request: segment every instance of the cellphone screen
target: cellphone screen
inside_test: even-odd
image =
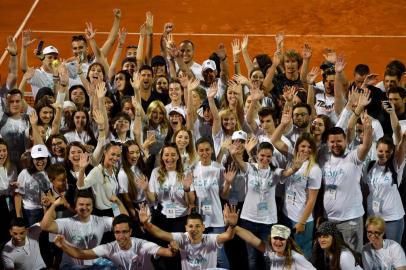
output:
[[[45,41],[40,40],[42,41],[39,41],[39,43],[37,47],[37,55],[41,55],[44,42]]]

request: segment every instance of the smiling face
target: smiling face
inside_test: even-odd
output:
[[[34,166],[35,167],[37,171],[44,171],[46,167],[47,163],[47,158],[45,157],[46,158],[39,157],[41,158],[34,158],[32,159]]]
[[[332,246],[333,238],[331,235],[319,235],[318,237],[318,241],[321,248],[321,249],[326,250],[327,250]]]
[[[280,237],[273,237],[272,239],[271,237],[271,242],[272,248],[278,255],[282,256],[284,253],[286,248],[287,242],[287,240]]]
[[[103,166],[106,168],[111,168],[116,165],[119,160],[120,160],[121,154],[121,150],[120,146],[116,145],[112,145],[114,146],[110,146],[104,153],[104,159]]]
[[[75,146],[71,146],[68,157],[69,161],[71,162],[74,167],[79,167],[80,155],[84,153],[82,149],[79,147]]]
[[[237,120],[233,114],[226,114],[221,118],[222,122],[222,127],[223,125],[224,130],[231,132],[235,131],[236,126],[237,122]]]
[[[261,128],[266,132],[268,133],[272,133],[275,129],[275,127],[272,115],[268,115],[261,117],[261,116],[259,117],[260,123]]]
[[[182,130],[178,132],[175,138],[175,142],[179,150],[183,150],[186,149],[190,142],[190,139],[188,131]]]
[[[72,41],[72,51],[74,56],[77,57],[81,56],[85,57],[87,56],[87,52],[88,48],[86,42],[82,40],[74,40],[76,41]]]
[[[227,97],[227,100],[230,105],[233,105],[237,103],[237,101],[238,93],[234,90],[232,88],[228,88],[226,93]]]
[[[93,202],[91,198],[79,197],[78,196],[75,206],[75,210],[78,215],[81,219],[85,219],[89,217],[90,217],[91,214],[93,209]]]
[[[119,91],[123,91],[125,87],[125,75],[121,73],[117,73],[119,74],[116,74],[114,80],[114,84],[115,88]]]
[[[65,150],[67,146],[65,142],[62,139],[58,138],[53,138],[51,144],[51,150],[54,155],[59,157],[63,157],[65,152]]]
[[[168,80],[164,77],[159,77],[156,81],[156,90],[162,92],[168,92]]]
[[[254,86],[258,86],[259,88],[261,87],[264,80],[264,76],[261,70],[258,70],[254,71],[251,75],[250,79],[252,83]]]
[[[324,122],[322,118],[315,118],[312,123],[311,128],[311,133],[314,135],[321,135],[323,134],[325,130],[325,126]]]
[[[118,244],[121,249],[127,249],[130,245],[131,247],[131,235],[132,231],[128,223],[119,223],[114,226],[113,231],[115,238]]]
[[[309,159],[312,153],[312,150],[311,145],[307,140],[303,140],[298,146],[297,148],[297,152],[303,154],[307,161]]]
[[[50,107],[44,107],[40,109],[39,114],[39,119],[40,119],[42,123],[46,124],[50,124],[52,120],[53,116],[54,113],[52,108]]]
[[[87,118],[86,117],[85,112],[81,111],[79,111],[75,113],[74,118],[74,122],[75,126],[78,130],[80,128],[82,129],[86,126],[87,122]]]
[[[200,243],[202,239],[204,230],[205,230],[205,227],[203,223],[200,219],[187,219],[187,223],[185,227],[186,231],[188,234],[193,243]]]
[[[370,243],[374,246],[378,246],[382,245],[383,240],[384,230],[381,228],[372,224],[369,224],[367,228],[367,237]]]
[[[14,226],[9,230],[12,239],[12,243],[16,246],[24,246],[28,230],[24,227],[20,227]]]
[[[136,68],[136,63],[132,62],[125,62],[122,67],[122,71],[123,70],[129,71],[127,72],[131,75],[135,72]]]
[[[95,65],[93,65],[88,72],[88,76],[90,80],[91,83],[100,82],[101,82],[104,80],[104,76],[102,70],[102,66],[101,66],[97,64]]]
[[[7,161],[8,153],[7,146],[3,144],[0,144],[0,166],[4,166],[6,161]]]
[[[136,145],[134,144],[128,147],[128,153],[126,154],[126,158],[129,164],[132,166],[136,165],[140,157],[141,153],[139,147]]]
[[[82,89],[78,87],[78,88],[72,90],[71,93],[71,99],[75,104],[80,106],[84,104],[86,100],[85,94]]]
[[[185,64],[189,64],[192,60],[193,62],[194,50],[194,49],[191,43],[189,42],[182,42],[180,45],[179,50],[180,48],[180,54],[182,58],[185,63]]]
[[[383,143],[379,143],[377,146],[377,153],[378,163],[379,165],[383,165],[386,164],[393,154],[393,150],[391,146],[387,144]]]
[[[347,143],[344,135],[342,134],[330,134],[328,137],[328,141],[327,139],[329,149],[334,156],[336,157],[340,157],[344,155],[346,149]]]
[[[60,174],[55,177],[55,179],[51,180],[53,186],[58,192],[62,192],[66,191],[67,187],[67,181],[66,174]]]
[[[296,59],[287,57],[287,58],[284,59],[284,63],[285,71],[286,73],[293,74],[298,72],[299,65]]]
[[[169,122],[173,130],[176,131],[181,128],[183,120],[183,116],[180,114],[176,112],[171,112],[169,115]]]
[[[118,119],[117,119],[114,125],[115,129],[117,133],[123,133],[127,132],[130,128],[130,123],[127,118],[121,117]]]
[[[257,161],[260,168],[268,168],[272,160],[272,156],[273,154],[271,149],[262,149],[258,152],[257,157]]]
[[[177,103],[181,101],[182,95],[182,89],[180,84],[176,82],[174,82],[169,84],[169,96],[172,102]]]
[[[171,170],[176,170],[176,164],[179,158],[176,148],[172,147],[165,147],[162,151],[162,158],[163,164],[168,171]]]
[[[162,123],[164,119],[165,115],[163,111],[159,108],[157,107],[153,109],[151,115],[151,120],[153,124],[158,125]]]
[[[203,165],[209,165],[211,162],[211,157],[213,153],[213,150],[210,143],[206,142],[201,142],[197,147],[197,153],[199,156],[200,160]]]

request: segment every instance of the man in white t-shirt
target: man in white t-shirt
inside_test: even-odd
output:
[[[154,243],[144,240],[131,237],[132,230],[131,227],[131,220],[129,216],[122,214],[116,217],[115,217],[112,225],[114,234],[116,241],[97,246],[91,249],[79,249],[66,242],[63,235],[58,235],[54,241],[57,246],[72,257],[84,260],[90,260],[102,257],[111,260],[118,269],[126,269],[130,270],[135,269],[154,270],[150,256],[154,256],[173,257],[178,251],[178,247],[175,241],[171,242],[169,248],[163,248]]]
[[[30,270],[34,270],[45,269],[46,266],[41,256],[40,251],[39,243],[38,241],[41,230],[37,223],[28,228],[26,223],[23,218],[16,218],[11,222],[10,231],[11,239],[4,247],[2,253],[2,262],[5,270],[9,270],[13,269]]]
[[[343,235],[345,242],[358,252],[362,250],[363,234],[362,217],[364,213],[364,209],[362,203],[362,195],[360,185],[360,180],[362,172],[362,166],[363,162],[367,156],[372,143],[372,128],[371,119],[366,114],[362,114],[362,119],[364,127],[364,132],[363,143],[351,152],[346,153],[347,146],[346,135],[342,129],[338,127],[331,128],[328,132],[328,137],[327,141],[330,152],[325,156],[320,158],[320,166],[323,172],[323,180],[325,185],[324,198],[324,207],[328,220],[334,222]]]
[[[87,191],[79,191],[75,201],[75,210],[77,214],[73,217],[67,218],[56,219],[55,208],[61,205],[68,205],[64,197],[58,198],[49,208],[45,214],[41,223],[41,228],[45,231],[56,234],[62,234],[71,243],[76,247],[83,249],[90,249],[99,245],[105,232],[110,232],[112,228],[113,217],[102,217],[91,215],[93,209],[94,201],[92,194]],[[82,269],[90,269],[93,265],[97,263],[95,260],[83,260],[75,259],[64,253],[62,258],[61,269],[75,269],[75,267]],[[118,204],[121,213],[128,214],[122,203],[119,200],[114,202]]]
[[[145,229],[154,236],[165,241],[170,242],[174,240],[179,244],[181,260],[182,270],[187,270],[215,268],[217,263],[217,249],[221,247],[223,243],[230,240],[234,237],[235,229],[238,219],[238,212],[234,206],[229,207],[225,205],[223,213],[225,222],[228,226],[228,229],[224,232],[220,234],[203,234],[205,228],[203,218],[200,214],[193,213],[188,216],[185,228],[187,233],[172,233],[164,231],[149,222],[149,214],[145,205],[140,207],[139,218]]]

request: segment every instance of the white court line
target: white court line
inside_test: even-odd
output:
[[[406,38],[406,35],[358,35],[336,34],[285,34],[284,37],[311,37],[334,38]],[[275,34],[255,34],[257,33],[249,34],[244,34],[222,33],[173,33],[174,36],[215,36],[234,37],[247,35],[253,37],[275,37]],[[61,31],[55,30],[57,31],[51,30],[32,30],[32,32],[38,33],[61,34],[83,34],[83,31]],[[128,32],[127,35],[139,35],[139,32]],[[108,35],[110,32],[96,32],[99,34]],[[162,35],[162,33],[154,33],[154,35]]]
[[[22,22],[20,26],[15,34],[13,38],[16,39],[24,28],[28,20],[31,16],[35,8],[39,2],[41,0],[35,0],[35,1],[31,7],[29,11]],[[3,53],[3,54],[0,59],[0,67],[8,53],[7,50]]]

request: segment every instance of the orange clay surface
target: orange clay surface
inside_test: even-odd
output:
[[[46,33],[42,31],[55,31],[83,33],[86,22],[91,22],[100,33],[95,37],[100,46],[107,36],[105,32],[109,31],[113,21],[113,8],[117,7],[122,9],[122,26],[126,27],[131,34],[127,36],[126,44],[136,44],[138,40],[137,31],[145,19],[145,11],[151,11],[154,15],[154,54],[159,54],[159,35],[162,31],[164,23],[170,21],[175,24],[175,41],[179,43],[182,39],[191,39],[196,45],[196,61],[200,63],[209,56],[221,42],[225,43],[229,55],[231,55],[230,43],[234,36],[241,38],[245,34],[250,35],[248,50],[252,58],[256,53],[267,53],[272,55],[275,48],[274,34],[281,31],[285,33],[285,48],[294,48],[300,51],[305,41],[313,47],[313,56],[310,66],[319,66],[323,59],[322,50],[327,47],[333,48],[347,59],[346,75],[351,79],[354,66],[359,63],[367,63],[373,72],[380,74],[382,79],[385,64],[392,59],[406,60],[406,0],[377,1],[355,0],[340,1],[301,1],[297,0],[285,1],[258,0],[248,1],[182,0],[176,1],[150,0],[146,1],[132,0],[122,1],[45,0],[41,0],[24,28],[32,29],[37,42],[29,48],[29,66],[39,66],[40,62],[33,57],[33,52],[39,40],[45,40],[45,46],[52,44],[58,48],[62,59],[71,57],[70,40],[73,33]],[[31,7],[33,0],[0,0],[0,49],[6,48],[6,37],[15,33]],[[0,67],[1,83],[5,80],[8,61],[8,56]],[[21,33],[18,38],[19,51],[21,44]],[[200,35],[187,35],[188,33]]]

